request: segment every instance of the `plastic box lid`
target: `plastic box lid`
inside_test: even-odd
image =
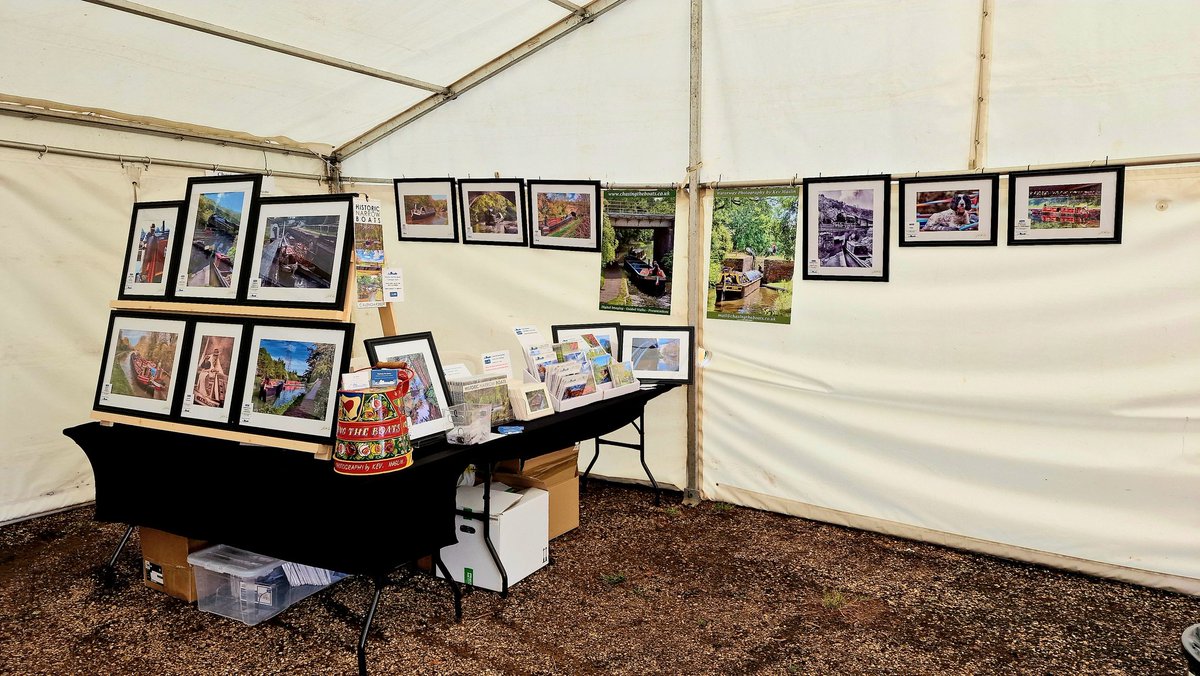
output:
[[[260,577],[269,573],[275,568],[283,564],[282,560],[258,554],[226,545],[217,545],[188,554],[188,563],[213,572],[241,577]]]

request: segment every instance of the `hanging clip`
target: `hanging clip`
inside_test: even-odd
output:
[[[795,173],[793,177],[791,184],[791,187],[795,188],[798,184],[798,173]]]
[[[42,149],[38,156],[39,160],[43,158],[48,152],[48,146],[44,144],[43,143]]]

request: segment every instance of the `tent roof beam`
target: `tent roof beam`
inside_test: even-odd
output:
[[[587,10],[577,4],[563,0],[549,0],[550,2],[566,9],[577,15],[584,16],[587,14]]]
[[[99,113],[64,110],[25,103],[11,103],[0,99],[0,115],[33,119],[45,119],[64,123],[105,128],[120,131],[196,141],[231,147],[239,147],[285,154],[308,155],[323,159],[321,154],[308,147],[267,140],[255,140],[251,138],[238,138],[236,131],[225,135],[218,133],[199,131],[182,123],[177,127],[170,124],[155,124],[133,118],[123,118],[110,111]]]
[[[536,35],[451,84],[447,93],[430,96],[336,149],[334,154],[340,159],[345,159],[361,151],[467,91],[479,85],[612,9],[622,4],[626,0],[594,0],[580,8],[583,13],[569,15],[551,25]]]
[[[445,95],[452,94],[447,87],[360,64],[263,38],[125,0],[83,0],[89,3],[226,39],[359,74],[399,84]]]

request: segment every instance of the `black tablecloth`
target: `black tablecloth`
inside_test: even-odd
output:
[[[648,400],[672,388],[668,384],[522,424],[526,431],[477,446],[453,446],[441,441],[416,448],[413,466],[381,476],[345,476],[334,473],[331,463],[299,452],[132,426],[89,423],[64,430],[86,453],[96,477],[96,520],[146,526],[189,537],[222,543],[290,561],[356,574],[379,574],[456,542],[454,524],[456,479],[467,464],[532,457],[619,429],[638,418]]]

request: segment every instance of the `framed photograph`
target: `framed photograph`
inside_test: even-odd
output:
[[[1120,244],[1123,206],[1124,166],[1112,166],[1092,169],[1031,171],[1010,173],[1009,181],[1008,245],[1037,244]]]
[[[111,313],[93,409],[159,419],[170,419],[177,389],[178,374],[186,353],[187,321],[164,315],[117,311]]]
[[[901,217],[899,246],[995,246],[997,242],[997,227],[999,174],[970,174],[968,175],[900,179]]]
[[[889,175],[874,175],[804,179],[803,244],[803,279],[887,282],[888,277],[888,227],[890,194]]]
[[[635,377],[643,382],[670,381],[690,384],[693,378],[694,366],[694,328],[690,326],[623,326],[621,333],[621,361],[631,361]]]
[[[582,335],[589,334],[594,335],[605,350],[615,359],[620,349],[620,341],[621,325],[617,323],[594,323],[590,324],[552,325],[552,330],[553,343],[559,343],[565,340],[579,340]]]
[[[458,242],[457,196],[454,179],[448,178],[430,178],[426,179],[393,179],[397,212],[398,236],[399,241]]]
[[[172,258],[174,238],[180,219],[180,213],[184,203],[180,201],[134,203],[122,276],[122,282],[118,295],[119,299],[142,298],[164,298],[169,295],[171,274],[169,268]]]
[[[238,408],[235,418],[239,427],[272,436],[324,443],[332,440],[336,418],[337,390],[341,375],[348,367],[354,325],[325,322],[290,323],[255,320],[248,333],[239,368],[244,373],[236,399]]]
[[[524,246],[528,243],[525,222],[524,187],[521,179],[504,178],[500,179],[458,179],[460,220],[463,225],[463,242],[467,244],[478,244]]]
[[[242,322],[214,320],[194,322],[190,338],[189,358],[183,371],[182,402],[180,410],[180,418],[189,423],[227,425],[232,417],[234,388],[239,375],[238,370],[245,326]]]
[[[318,309],[340,309],[344,306],[353,245],[352,211],[354,194],[326,194],[320,195],[264,198],[259,201],[250,255],[246,297],[247,304],[298,307]]]
[[[529,189],[530,243],[531,248],[575,250],[599,252],[601,243],[600,230],[600,181],[558,181],[528,180],[527,184]]]
[[[415,379],[411,382],[406,402],[409,418],[410,438],[414,441],[446,431],[451,427],[448,408],[450,404],[446,380],[431,332],[416,333],[365,340],[364,344],[372,366],[381,362],[406,361],[415,374]]]
[[[247,235],[253,216],[252,210],[258,198],[261,182],[261,175],[189,177],[185,204],[185,213],[181,236],[176,240],[173,272],[176,276],[174,294],[175,299],[229,304],[237,300],[243,270],[246,266],[240,252],[246,251]]]

